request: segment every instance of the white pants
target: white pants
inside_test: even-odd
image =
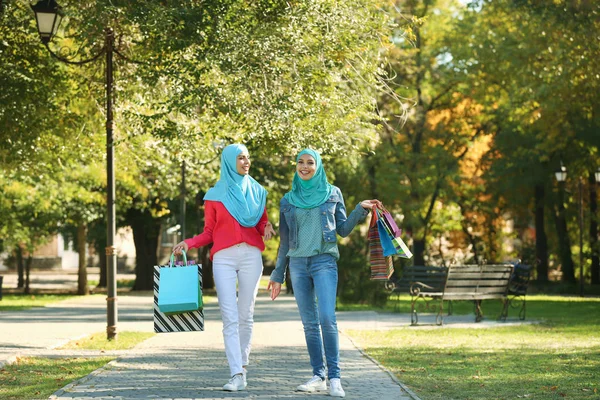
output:
[[[219,251],[213,256],[213,272],[219,305],[223,323],[223,333],[225,349],[231,375],[242,373],[242,366],[248,365],[253,327],[254,305],[263,269],[261,250],[245,243],[241,243]],[[236,277],[238,282],[238,291],[236,300]]]

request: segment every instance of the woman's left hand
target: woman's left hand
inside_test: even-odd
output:
[[[271,224],[272,223],[267,223],[264,230],[264,234],[263,236],[265,241],[270,240],[272,237],[276,235],[276,233],[273,228]]]
[[[270,296],[272,300],[275,300],[281,292],[281,288],[282,284],[277,282],[271,281],[270,280],[268,286],[267,290],[270,290],[271,294]]]
[[[382,209],[384,207],[383,206],[382,202],[376,199],[371,199],[373,200],[365,200],[360,203],[361,206],[366,209],[372,209],[375,207]]]

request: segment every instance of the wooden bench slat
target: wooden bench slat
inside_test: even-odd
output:
[[[444,300],[477,300],[496,299],[500,299],[505,297],[505,295],[500,293],[496,294],[469,293],[444,293]]]

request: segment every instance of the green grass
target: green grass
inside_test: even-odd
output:
[[[133,287],[135,283],[135,279],[120,279],[116,281],[117,287],[118,288],[131,288]],[[99,281],[97,280],[88,280],[88,285],[90,288],[94,288],[99,285]]]
[[[128,350],[147,339],[155,335],[155,333],[149,332],[137,332],[126,331],[118,333],[117,340],[108,340],[105,332],[96,333],[81,339],[71,341],[58,348],[61,349],[92,350]]]
[[[100,358],[81,358],[59,359],[29,358],[19,358],[16,363],[0,368],[0,398],[5,400],[38,399],[47,398],[52,394],[69,383],[85,376],[108,363],[115,358],[104,357]]]
[[[19,311],[29,309],[35,307],[43,307],[49,304],[73,298],[78,296],[71,295],[51,294],[6,294],[0,302],[0,311]]]
[[[540,321],[535,324],[480,329],[476,328],[469,329],[444,327],[429,329],[409,327],[387,331],[352,331],[348,332],[367,353],[388,368],[405,384],[423,399],[513,399],[517,398],[540,399],[599,399],[600,392],[600,299],[535,295],[527,298],[527,320]],[[491,318],[496,316],[500,309],[499,305],[491,301],[483,301],[483,309]],[[472,306],[467,302],[455,302],[454,314],[472,313]],[[508,317],[514,320],[517,313],[513,311]],[[401,311],[406,312],[405,304],[401,304]]]
[[[19,358],[16,363],[6,366],[0,370],[0,399],[36,399],[47,398],[59,389],[103,366],[116,357],[100,357],[98,358],[62,358],[58,359],[36,358]],[[107,341],[105,333],[97,333],[81,339],[69,342],[59,349],[94,350],[102,351],[113,350],[128,350],[145,340],[155,335],[155,333],[147,332],[131,332],[125,331],[119,333],[117,340]]]

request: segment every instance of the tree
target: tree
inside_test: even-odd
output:
[[[414,264],[424,265],[433,222],[438,208],[451,201],[452,184],[459,180],[460,161],[468,153],[472,142],[485,133],[485,121],[480,118],[477,104],[461,93],[466,77],[464,71],[456,68],[452,61],[452,49],[454,16],[460,11],[461,6],[451,1],[402,1],[402,12],[392,9],[399,27],[392,37],[395,47],[389,54],[389,85],[395,92],[384,91],[377,104],[382,119],[381,144],[371,162],[370,185],[373,191],[372,195],[381,199],[395,211],[400,211],[404,218],[403,224],[413,240]],[[453,229],[449,226],[441,230]]]
[[[489,166],[495,170],[498,178],[516,190],[498,190],[514,213],[526,192],[531,200],[527,206],[535,209],[537,240],[538,279],[547,279],[546,239],[543,223],[544,204],[553,209],[564,281],[575,281],[567,224],[575,216],[563,212],[562,192],[551,189],[550,182],[561,159],[575,175],[584,173],[584,165],[597,164],[597,159],[593,155],[599,141],[588,134],[590,128],[597,125],[597,114],[594,109],[598,103],[596,87],[600,78],[592,71],[597,71],[598,45],[587,40],[589,34],[598,31],[598,22],[591,17],[593,5],[586,2],[557,2],[542,6],[536,1],[471,2],[471,13],[466,13],[460,31],[467,39],[470,50],[461,54],[462,64],[474,75],[480,78],[477,100],[485,104],[496,103],[486,107],[490,114],[498,116],[494,119],[498,133],[495,137],[493,148],[495,159]],[[507,167],[515,173],[507,174]],[[496,179],[494,186],[500,186]]]

